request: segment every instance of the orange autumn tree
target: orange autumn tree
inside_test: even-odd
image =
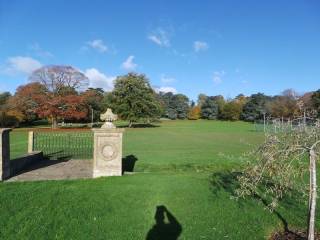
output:
[[[36,109],[37,109],[39,104],[38,103],[34,97],[44,95],[46,90],[44,86],[39,83],[35,82],[36,83],[31,83],[24,85],[18,87],[14,95],[10,98],[9,99],[7,104],[8,108],[8,112],[15,112],[15,114],[13,114],[21,117],[17,118],[21,121],[26,122],[30,122],[34,121],[37,117]]]
[[[201,116],[201,110],[200,106],[195,106],[191,108],[188,113],[188,119],[191,120],[198,120]]]
[[[77,120],[86,118],[88,113],[86,103],[84,97],[79,94],[79,92],[87,87],[89,82],[88,78],[78,70],[70,66],[52,66],[45,66],[33,72],[28,80],[41,84],[44,87],[45,91],[33,95],[33,99],[37,104],[35,111],[39,117],[45,117],[51,119],[53,128],[57,127],[58,119],[62,119],[71,120],[75,119]]]

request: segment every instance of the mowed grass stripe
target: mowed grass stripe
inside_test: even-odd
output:
[[[236,183],[229,171],[240,168],[242,154],[263,140],[263,135],[252,131],[252,124],[238,122],[200,121],[168,121],[161,124],[158,128],[127,129],[124,138],[124,155],[135,155],[138,159],[134,170],[149,172],[146,174],[140,173],[118,177],[70,181],[49,181],[22,183],[0,183],[0,239],[145,239],[148,232],[155,223],[154,215],[158,205],[164,205],[175,217],[183,229],[179,239],[267,239],[273,231],[283,228],[283,222],[278,216],[264,209],[264,205],[256,199],[236,200],[232,199]],[[290,228],[304,228],[308,204],[293,197],[282,201],[277,213],[288,222]],[[26,142],[26,133],[13,131],[15,138]],[[317,229],[320,225],[320,218],[317,218]],[[16,153],[23,150],[13,147]],[[217,176],[214,182],[212,176]]]

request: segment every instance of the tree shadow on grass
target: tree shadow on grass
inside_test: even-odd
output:
[[[146,239],[147,240],[177,240],[180,235],[182,231],[182,227],[181,225],[174,216],[166,207],[162,205],[163,206],[157,206],[156,209],[155,217],[156,224],[151,228],[147,234]]]
[[[60,161],[67,161],[72,159],[73,155],[67,154],[62,150],[60,151],[58,151],[45,154],[45,160]]]
[[[133,123],[131,127],[132,128],[157,128],[161,126],[149,123]],[[128,128],[129,126],[129,124],[124,125],[116,126],[119,128]]]
[[[240,186],[238,179],[242,173],[240,172],[222,171],[224,172],[217,172],[212,174],[209,179],[210,185],[211,190],[213,194],[218,195],[222,191],[227,192],[231,197],[236,198],[237,196],[236,191]],[[287,221],[281,213],[276,210],[271,211],[282,223],[284,232],[289,234],[295,237],[294,239],[304,239],[300,234],[295,231],[290,230]],[[293,198],[283,198],[281,201],[281,205],[288,209],[294,210],[292,209],[298,210],[297,199],[299,193],[293,192],[292,194]],[[254,194],[251,198],[256,200],[263,204],[267,209],[269,205],[268,201],[258,194]],[[238,204],[244,208],[245,203],[245,199],[238,199]]]
[[[138,158],[134,155],[129,155],[124,158],[122,158],[122,173],[127,172],[134,172],[134,168],[136,163],[137,160],[138,162]]]

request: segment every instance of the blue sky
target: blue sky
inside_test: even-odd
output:
[[[86,74],[90,79],[92,87],[102,87],[107,90],[112,89],[112,82],[115,76],[126,74],[129,70],[146,74],[155,88],[166,91],[171,90],[183,93],[195,100],[200,92],[209,95],[221,94],[227,97],[233,97],[241,92],[247,95],[258,92],[274,95],[287,88],[293,88],[301,93],[320,88],[320,2],[315,0],[298,1],[185,1],[181,0],[135,1],[112,1],[76,0],[72,1],[14,0],[0,0],[0,91],[9,91],[14,92],[17,86],[27,83],[28,74],[40,66],[50,64],[65,64],[75,66]]]

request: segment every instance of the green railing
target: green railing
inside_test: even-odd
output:
[[[93,133],[88,131],[78,132],[61,132],[57,131],[43,132],[34,132],[33,146],[33,150],[38,151],[43,151],[45,156],[51,159],[93,159]]]

